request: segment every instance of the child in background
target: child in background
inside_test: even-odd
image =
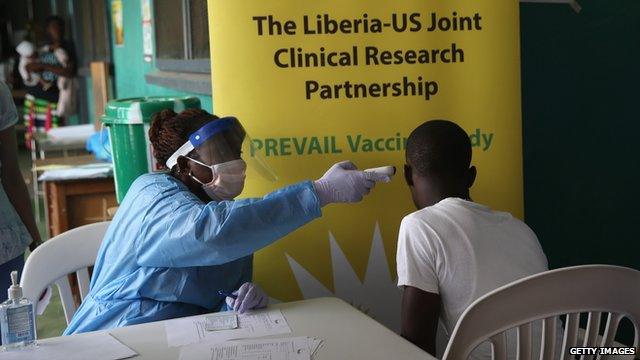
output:
[[[548,270],[547,260],[535,234],[528,226],[508,213],[493,211],[488,207],[471,201],[469,190],[476,179],[476,168],[471,166],[472,148],[467,132],[453,122],[442,120],[432,120],[424,123],[414,130],[408,139],[406,151],[405,179],[411,191],[414,203],[418,210],[404,218],[400,227],[397,254],[398,286],[404,288],[401,313],[402,336],[433,355],[441,359],[451,334],[461,314],[477,298],[501,286],[521,278]],[[483,343],[471,355],[471,359],[491,359],[490,343]],[[516,331],[508,331],[507,338],[509,356],[515,358]],[[541,327],[534,324],[534,349],[539,348]]]
[[[34,62],[38,62],[38,55],[35,48],[34,44],[28,41],[22,41],[16,48],[17,52],[20,56],[18,69],[24,84],[27,86],[34,86],[40,81],[40,76],[36,73],[30,73],[27,69],[27,65]]]
[[[65,38],[65,22],[62,18],[55,16],[46,18],[45,25],[47,44],[38,50],[38,60],[29,62],[25,66],[27,72],[38,75],[41,79],[33,86],[26,86],[27,93],[24,104],[25,125],[27,126],[26,139],[26,146],[30,147],[35,133],[44,132],[64,124],[65,118],[75,115],[77,108],[77,101],[76,91],[77,87],[75,59],[72,45]]]

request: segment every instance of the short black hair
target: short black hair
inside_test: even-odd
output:
[[[456,123],[446,120],[431,120],[425,122],[416,128],[410,135],[407,141],[406,154],[409,164],[420,176],[432,175],[449,178],[463,175],[465,171],[469,169],[472,155],[471,143],[468,134]]]
[[[50,15],[52,16],[48,16],[45,20],[45,26],[49,26],[50,24],[54,23],[59,26],[63,33],[65,29],[65,21],[61,17],[54,15]]]

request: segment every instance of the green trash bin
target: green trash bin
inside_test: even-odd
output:
[[[201,108],[200,99],[193,97],[140,97],[136,98],[120,99],[109,101],[105,110],[105,114],[102,118],[103,123],[108,129],[113,160],[117,199],[119,203],[123,200],[130,186],[139,175],[158,170],[148,135],[151,119],[153,114],[165,109],[173,109],[176,113],[188,108]]]

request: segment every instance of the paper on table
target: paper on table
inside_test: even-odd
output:
[[[201,344],[181,348],[179,360],[213,359],[211,360],[240,360],[259,359],[282,360],[310,360],[312,355],[320,344],[322,340],[306,337],[295,337],[291,338],[282,338],[262,340],[251,340],[235,341],[218,344]]]
[[[267,309],[250,312],[238,315],[238,329],[214,331],[206,331],[207,316],[202,316],[193,318],[177,319],[166,321],[165,326],[168,346],[173,347],[205,342],[210,343],[219,343],[230,340],[248,338],[253,338],[274,335],[291,333],[291,330],[284,317],[281,311],[277,309],[272,310]]]
[[[66,126],[55,128],[50,129],[47,133],[49,138],[55,141],[64,141],[85,140],[89,138],[92,134],[96,132],[93,124],[88,124],[84,125],[80,125]]]
[[[112,176],[113,168],[112,164],[108,163],[100,163],[102,164],[88,165],[73,168],[50,170],[44,171],[42,175],[38,179],[38,181],[54,181],[78,179],[99,178],[103,178]]]
[[[56,342],[45,342],[32,349],[27,349],[19,351],[9,351],[0,353],[0,358],[4,360],[84,360],[88,359],[95,360],[118,360],[131,358],[138,354],[107,333],[93,333],[80,336],[70,336],[58,338]]]

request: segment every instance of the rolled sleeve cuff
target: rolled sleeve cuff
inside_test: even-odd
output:
[[[439,294],[439,289],[437,284],[432,284],[428,283],[407,275],[399,274],[397,286],[399,287],[410,286],[421,290],[427,292],[435,294]]]

